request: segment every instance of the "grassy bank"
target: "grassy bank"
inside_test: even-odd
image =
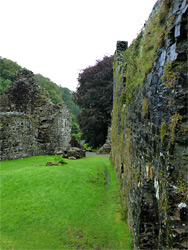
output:
[[[53,160],[53,156],[38,156],[24,159],[9,161],[5,161],[1,163],[1,249],[6,249],[23,250],[30,249],[34,250],[69,249],[131,249],[131,241],[126,222],[122,220],[118,186],[113,169],[108,159],[103,157],[87,157],[76,161],[66,160],[67,164],[60,166],[45,166],[46,162]],[[105,170],[105,166],[107,168],[110,181],[108,185]]]

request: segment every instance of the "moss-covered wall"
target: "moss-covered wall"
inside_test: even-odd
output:
[[[188,190],[187,186],[188,174],[188,101],[188,93],[187,74],[188,70],[187,55],[187,32],[188,28],[187,17],[188,4],[186,0],[162,0],[157,2],[151,15],[143,30],[128,48],[126,42],[117,42],[114,65],[114,99],[112,119],[112,143],[111,158],[118,178],[123,205],[128,217],[129,224],[134,240],[135,249],[186,249],[188,234]]]

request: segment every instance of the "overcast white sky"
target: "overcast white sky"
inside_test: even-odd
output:
[[[78,84],[77,79],[79,71],[87,67],[95,64],[96,60],[100,59],[105,55],[111,55],[115,52],[117,40],[126,40],[130,43],[135,38],[147,19],[156,1],[157,0],[0,0],[0,56],[16,61],[20,65],[27,68],[35,73],[39,73],[61,86],[74,90]]]

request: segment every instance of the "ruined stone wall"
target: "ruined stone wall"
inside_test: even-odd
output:
[[[188,3],[184,0],[169,1],[165,0],[157,3],[146,26],[127,50],[127,42],[118,42],[114,64],[114,99],[112,121],[112,142],[111,159],[114,166],[119,183],[122,200],[125,212],[128,216],[129,225],[133,236],[135,249],[188,249],[188,188],[187,184],[188,176],[188,113],[187,50],[187,33],[188,29],[187,18]]]
[[[36,141],[36,135],[38,134],[38,130],[36,124],[34,123],[33,122],[31,118],[26,115],[22,113],[16,112],[8,112],[6,113],[0,113],[0,130],[1,146],[0,150],[1,154],[1,159],[9,159],[22,158],[34,155],[38,155],[39,153],[39,149],[38,145]]]
[[[0,124],[1,132],[0,136],[1,154],[1,160],[20,158],[34,155],[45,154],[53,154],[57,147],[62,147],[66,148],[70,146],[72,121],[70,112],[64,103],[58,104],[56,105],[52,103],[46,90],[40,87],[36,80],[34,75],[31,71],[25,70],[21,70],[16,74],[14,83],[5,91],[4,95],[0,101],[0,115],[1,119]]]

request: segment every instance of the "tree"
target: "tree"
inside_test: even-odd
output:
[[[40,74],[37,74],[35,75],[38,82],[41,86],[47,90],[53,103],[55,104],[59,103],[63,101],[62,98],[62,97],[60,93],[60,88],[56,83],[52,82],[49,78],[45,77]]]
[[[101,145],[105,142],[107,134],[108,128],[111,122],[111,115],[113,99],[113,65],[112,67],[114,56],[105,56],[102,60],[98,60],[94,66],[89,67],[85,69],[79,74],[78,79],[79,84],[75,93],[74,94],[74,100],[76,104],[80,107],[81,113],[77,116],[80,127],[83,133],[83,137],[89,145],[95,148]]]
[[[74,116],[76,116],[80,113],[80,109],[79,108],[73,101],[73,92],[69,89],[65,87],[60,87],[60,91],[62,98],[67,105],[68,107],[71,111]]]
[[[20,67],[17,63],[5,58],[0,57],[0,95],[3,95],[4,91],[7,86],[11,85],[14,79],[14,76],[17,70],[21,69],[21,65]]]

